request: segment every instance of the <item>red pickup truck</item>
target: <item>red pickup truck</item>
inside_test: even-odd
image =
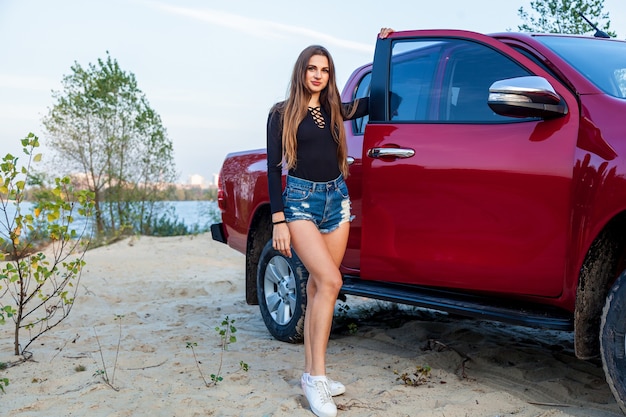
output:
[[[601,356],[608,382],[622,410],[626,411],[626,116],[626,42],[602,38],[562,35],[505,33],[489,35],[453,30],[400,31],[377,43],[373,62],[355,70],[342,92],[343,101],[370,96],[370,117],[346,122],[350,175],[347,179],[354,214],[347,251],[341,267],[344,278],[342,293],[425,307],[481,319],[494,320],[545,329],[573,330],[577,357],[586,359]],[[246,301],[258,305],[269,332],[278,339],[293,342],[301,341],[306,303],[306,271],[296,257],[288,259],[272,249],[265,149],[228,154],[220,173],[218,199],[223,221],[212,228],[213,237],[246,255]]]

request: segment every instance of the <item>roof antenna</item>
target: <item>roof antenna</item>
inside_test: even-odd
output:
[[[592,28],[596,30],[594,37],[603,38],[610,38],[610,36],[605,32],[598,29],[598,27],[585,17],[581,12],[577,12],[579,16],[583,18]]]

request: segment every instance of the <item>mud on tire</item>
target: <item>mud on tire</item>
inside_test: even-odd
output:
[[[626,270],[618,278],[609,292],[603,312],[601,321],[600,334],[600,346],[602,361],[606,379],[622,411],[626,413],[626,304]]]
[[[259,260],[257,274],[257,291],[259,305],[262,317],[269,332],[278,340],[293,343],[299,343],[303,341],[304,323],[304,317],[306,309],[306,286],[308,278],[308,272],[292,249],[292,258],[285,257],[279,252],[273,249],[271,239],[264,247]]]

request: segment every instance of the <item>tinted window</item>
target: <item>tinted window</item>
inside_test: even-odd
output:
[[[371,72],[365,75],[361,80],[355,92],[353,99],[356,99],[365,97],[369,97],[370,92]],[[367,115],[361,118],[353,120],[352,125],[354,134],[363,134],[367,123],[369,120],[369,116]]]
[[[598,87],[608,94],[621,98],[626,98],[626,42],[594,38],[543,36],[537,36],[537,39],[554,51],[578,71]]]
[[[528,75],[528,71],[515,62],[493,49],[484,45],[460,39],[433,40],[429,39],[417,39],[408,41],[402,40],[394,42],[390,78],[391,102],[389,119],[397,121],[479,123],[505,121],[513,121],[513,119],[497,115],[489,108],[487,101],[491,84],[498,80]]]
[[[392,63],[390,71],[390,84],[391,98],[389,119],[397,121],[418,121],[429,120],[428,109],[434,98],[438,95],[435,82],[436,69],[441,56],[441,43],[429,41],[414,41],[396,41],[393,45],[392,56]]]

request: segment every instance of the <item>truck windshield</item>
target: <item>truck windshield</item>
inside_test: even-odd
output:
[[[565,37],[549,36],[538,36],[536,38],[560,56],[599,88],[608,94],[620,98],[626,98],[626,42],[594,38]]]

